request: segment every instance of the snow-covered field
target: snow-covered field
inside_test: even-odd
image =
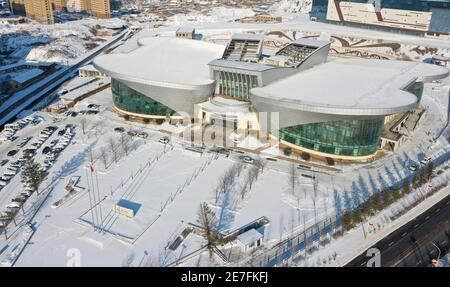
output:
[[[315,172],[317,188],[314,193],[314,182],[300,173],[293,189],[289,177],[290,163],[283,161],[269,162],[250,187],[245,178],[253,166],[245,164],[226,193],[217,199],[215,192],[221,177],[241,160],[236,152],[229,156],[207,152],[202,155],[185,149],[185,142],[175,138],[166,146],[157,141],[166,133],[160,131],[161,127],[125,121],[113,111],[111,90],[107,89],[79,103],[75,110],[85,110],[90,103],[101,104],[100,114],[85,116],[88,122],[85,135],[81,130],[82,117],[57,117],[44,113],[39,113],[46,121],[36,126],[29,126],[18,132],[18,137],[37,136],[45,126],[73,124],[77,125],[75,137],[50,170],[50,174],[42,186],[42,194],[33,196],[19,222],[19,228],[9,227],[10,239],[6,240],[0,233],[0,261],[11,262],[18,266],[63,266],[73,263],[73,253],[78,254],[81,266],[114,266],[167,265],[187,256],[186,265],[200,266],[224,264],[219,257],[210,260],[202,248],[204,240],[196,234],[190,234],[174,252],[167,248],[190,223],[196,223],[198,208],[205,201],[216,212],[221,233],[234,230],[264,215],[271,222],[265,227],[264,244],[269,248],[290,235],[311,225],[316,221],[355,207],[371,195],[412,175],[406,167],[410,160],[417,160],[425,155],[437,160],[447,155],[450,150],[447,139],[449,127],[434,144],[431,139],[444,128],[448,118],[449,78],[444,84],[427,84],[422,103],[428,110],[425,119],[406,144],[396,154],[389,154],[374,163],[339,166],[340,172]],[[171,26],[153,30],[144,30],[115,51],[121,52],[133,49],[138,38],[149,35],[171,36],[178,25],[195,23],[196,31],[209,41],[224,42],[232,32],[265,31],[305,31],[309,33],[347,33],[354,37],[377,38],[444,47],[445,41],[354,29],[305,21],[305,15],[298,15],[290,22],[278,24],[245,24],[224,22],[254,15],[250,9],[216,8],[208,15],[193,14],[173,16],[168,22]],[[44,26],[0,26],[3,43],[8,51],[15,50],[16,57],[46,61],[63,61],[80,56],[88,50],[86,45],[95,41],[91,21],[83,20],[78,24],[58,24],[51,28]],[[309,9],[311,1],[282,1],[271,8],[274,14],[305,12]],[[125,151],[120,143],[120,134],[114,131],[115,127],[146,131],[150,136],[146,139],[135,138],[129,141],[129,151]],[[22,189],[20,179],[18,175],[0,193],[0,211]],[[135,216],[131,219],[112,212],[112,206],[121,200],[127,200],[135,205]],[[57,208],[52,205],[67,194],[65,187],[72,176],[80,176],[79,191]],[[0,143],[1,158],[5,158],[7,153],[16,143]],[[87,167],[91,157],[95,158],[93,179]],[[112,140],[118,149],[116,158],[110,146]],[[41,161],[43,157],[41,147],[35,160]],[[26,230],[28,220],[32,224],[33,233]],[[399,53],[405,53],[415,46],[406,46]],[[316,260],[330,256],[322,251]],[[93,201],[99,203],[97,208],[90,210]],[[2,37],[11,33],[20,35],[16,37]],[[104,161],[101,155],[103,150],[106,154]]]
[[[30,204],[20,224],[31,218],[35,232],[15,263],[18,266],[64,266],[70,258],[67,254],[69,250],[80,250],[82,266],[123,265],[166,265],[194,252],[187,265],[224,264],[218,259],[211,263],[204,252],[195,253],[204,243],[201,237],[190,234],[176,251],[166,249],[188,224],[197,222],[197,213],[200,203],[207,202],[215,212],[220,221],[220,230],[224,232],[238,228],[262,216],[266,217],[270,222],[265,231],[264,241],[266,246],[271,246],[294,232],[314,223],[315,217],[320,218],[353,207],[366,196],[382,188],[382,184],[390,184],[410,173],[402,165],[405,153],[415,159],[422,150],[432,155],[443,151],[446,143],[440,142],[431,150],[425,131],[439,129],[447,115],[441,103],[445,103],[445,88],[435,89],[428,85],[424,102],[431,110],[418,133],[423,138],[419,141],[407,143],[399,155],[389,155],[379,161],[368,165],[362,172],[361,165],[346,166],[341,173],[315,173],[319,180],[318,191],[314,197],[313,180],[299,176],[297,186],[292,190],[289,179],[289,164],[284,162],[268,162],[264,170],[243,196],[241,192],[251,166],[245,165],[226,197],[215,199],[215,190],[221,176],[240,161],[238,155],[224,156],[206,152],[202,155],[184,149],[184,141],[174,138],[168,147],[157,141],[164,134],[158,131],[159,127],[131,122],[125,122],[112,111],[111,91],[107,89],[78,104],[76,109],[85,109],[89,103],[101,104],[101,111],[99,115],[86,116],[88,120],[86,135],[80,129],[80,117],[59,118],[55,124],[49,115],[41,114],[47,121],[37,126],[30,126],[19,132],[19,137],[36,134],[46,125],[62,125],[72,123],[78,126],[74,139],[50,170],[50,174],[42,189],[46,200],[36,200],[43,205],[38,210]],[[119,126],[146,131],[150,136],[146,139],[134,139],[127,155],[120,151],[115,162],[108,151],[107,168],[98,156],[103,148],[108,149],[108,143],[111,138],[118,144],[120,135],[112,130]],[[93,215],[89,210],[90,203],[87,166],[91,151],[95,156],[95,182],[98,191],[97,200],[102,199],[99,209]],[[138,205],[135,218],[126,218],[112,212],[112,205],[123,198]],[[65,186],[72,176],[80,176],[80,191],[59,207],[52,207],[53,203],[66,196]],[[21,186],[17,176],[11,184],[1,191],[0,207],[4,206]],[[0,260],[12,252],[9,242],[0,237]],[[2,155],[13,146],[3,143],[0,147]],[[93,221],[103,230],[97,233],[90,227]],[[12,225],[10,233],[15,234]]]
[[[74,21],[60,24],[46,25],[35,23],[27,23],[14,25],[6,24],[0,24],[0,33],[1,37],[0,46],[0,52],[4,55],[0,59],[0,64],[6,64],[15,62],[19,60],[23,60],[66,63],[68,60],[76,58],[84,54],[88,51],[94,48],[107,39],[104,37],[95,36],[96,26],[105,27],[120,27],[123,23],[117,19],[98,20],[90,19],[84,19],[82,20]]]

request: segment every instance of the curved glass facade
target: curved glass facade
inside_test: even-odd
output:
[[[384,127],[384,117],[380,118],[365,120],[352,120],[329,122],[300,125],[279,129],[279,138],[295,145],[316,151],[330,154],[346,156],[366,156],[375,153],[378,148],[378,143]]]
[[[146,115],[153,115],[164,116],[171,115],[175,114],[175,111],[160,103],[130,88],[124,84],[117,80],[112,79],[111,84],[112,91],[114,104],[117,108],[128,112]]]
[[[424,83],[422,82],[415,82],[406,88],[406,92],[407,91],[413,94],[417,97],[417,103],[420,103],[423,93],[424,87]]]

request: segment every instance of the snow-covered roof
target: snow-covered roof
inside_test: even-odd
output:
[[[31,69],[27,70],[24,70],[8,74],[11,76],[11,79],[19,83],[24,83],[42,74],[43,72],[43,70],[39,69]]]
[[[91,71],[95,72],[99,71],[91,64],[87,64],[89,65],[86,65],[80,68],[79,70]]]
[[[416,81],[430,81],[448,76],[450,70],[434,65],[414,62],[381,60],[347,59],[334,59],[327,62],[272,83],[264,87],[255,88],[251,90],[251,99],[263,102],[295,109],[331,114],[358,115],[386,115],[409,110],[417,105],[417,96],[403,90]]]
[[[251,244],[256,241],[262,238],[263,236],[261,233],[254,229],[250,229],[250,230],[243,233],[237,236],[237,238],[242,244],[246,246]]]
[[[179,38],[151,37],[139,39],[139,48],[125,54],[117,54],[101,55],[94,60],[94,65],[98,70],[107,74],[115,78],[148,84],[159,84],[164,83],[166,86],[171,84],[188,86],[207,85],[213,83],[209,76],[209,69],[208,64],[211,60],[219,58],[222,56],[225,47],[221,45]]]
[[[179,33],[194,33],[195,29],[193,28],[183,26],[183,27],[178,28],[176,32]]]
[[[264,39],[264,34],[249,34],[237,33],[233,33],[231,39],[234,40],[251,41],[263,41]]]
[[[316,39],[306,38],[299,38],[293,43],[305,46],[308,46],[317,47],[317,48],[325,46],[331,43],[330,41],[325,41]]]
[[[223,59],[215,59],[209,63],[209,65],[214,66],[233,69],[247,70],[250,71],[261,72],[272,69],[276,68],[276,67],[260,63],[247,62],[241,61],[235,61]]]

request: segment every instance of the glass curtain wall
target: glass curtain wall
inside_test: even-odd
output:
[[[111,84],[114,104],[118,108],[125,111],[139,114],[148,115],[155,115],[164,116],[171,115],[175,114],[175,111],[160,103],[130,88],[117,80],[113,79]]]
[[[221,95],[247,101],[249,100],[249,93],[250,89],[258,86],[257,77],[252,75],[243,74],[219,71],[218,84],[218,93]]]
[[[380,118],[364,120],[355,120],[328,122],[293,126],[292,127],[282,128],[279,131],[279,138],[286,141],[299,146],[316,151],[330,154],[348,156],[364,156],[372,154],[377,151],[379,141],[384,125],[384,117]]]

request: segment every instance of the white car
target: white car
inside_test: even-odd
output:
[[[169,137],[165,136],[161,138],[160,137],[159,142],[160,142],[164,144],[170,143],[168,142],[170,141]]]
[[[432,159],[431,157],[425,157],[424,159],[420,160],[420,164],[421,163],[424,165],[428,164]]]
[[[417,166],[415,165],[411,165],[407,168],[411,171],[414,172],[417,170]]]
[[[254,163],[254,159],[249,156],[244,156],[243,159],[243,161],[250,164]]]
[[[6,206],[7,208],[11,209],[20,208],[20,207],[19,203],[15,202],[12,202]]]
[[[20,192],[20,195],[27,197],[30,197],[32,195],[32,191],[28,190],[23,190],[25,191]]]

